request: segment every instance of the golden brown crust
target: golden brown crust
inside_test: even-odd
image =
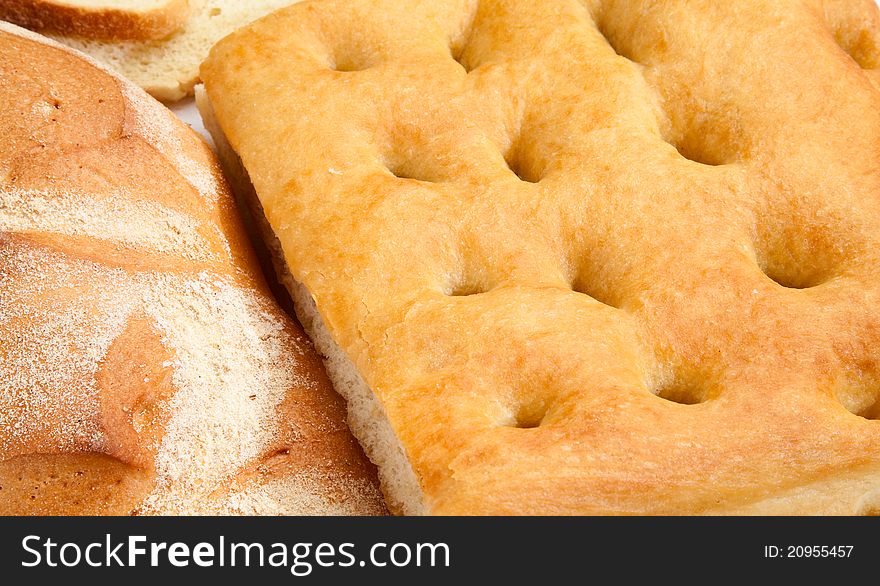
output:
[[[91,515],[130,515],[136,513],[140,504],[154,486],[154,477],[145,470],[130,466],[114,458],[95,453],[83,454],[70,454],[47,455],[35,454],[0,461],[0,485],[3,498],[0,498],[0,515],[9,516],[86,514]]]
[[[4,129],[0,142],[0,402],[0,514],[250,513],[378,513],[383,511],[373,469],[344,425],[345,408],[326,378],[317,355],[299,328],[275,303],[262,276],[216,162],[206,144],[147,94],[73,52],[3,24],[0,28],[0,114]]]
[[[746,0],[740,2],[621,0],[346,1],[322,0],[279,11],[218,43],[201,72],[220,124],[241,157],[295,277],[309,289],[328,329],[380,400],[417,474],[428,510],[435,513],[850,513],[868,510],[866,497],[880,486],[880,314],[880,97],[876,85],[878,7],[872,2]]]
[[[142,41],[163,39],[179,29],[186,21],[190,13],[189,0],[172,0],[163,6],[147,11],[138,11],[110,8],[88,8],[47,0],[0,0],[0,19],[37,31],[54,33],[104,41]]]

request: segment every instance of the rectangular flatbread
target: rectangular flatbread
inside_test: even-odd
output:
[[[442,514],[844,514],[877,512],[880,501],[880,78],[880,12],[871,0],[710,1],[578,0],[319,0],[284,9],[228,37],[216,46],[201,70],[218,129],[247,176],[297,303],[299,316],[323,353],[337,389],[346,396],[355,433],[379,467],[387,500],[397,512]]]

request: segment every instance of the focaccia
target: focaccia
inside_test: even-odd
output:
[[[880,501],[880,81],[880,12],[870,0],[545,0],[319,0],[283,9],[217,44],[201,72],[218,127],[242,165],[285,265],[303,323],[322,351],[336,387],[348,399],[350,424],[380,471],[386,497],[397,512],[444,514],[844,514],[876,512]]]

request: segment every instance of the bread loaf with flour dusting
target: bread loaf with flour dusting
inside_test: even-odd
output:
[[[319,358],[297,324],[278,308],[261,274],[213,155],[199,138],[144,92],[80,55],[10,25],[0,24],[0,113],[5,131],[0,138],[0,487],[0,514],[368,514],[385,512],[373,469],[345,426],[345,407],[328,382]]]

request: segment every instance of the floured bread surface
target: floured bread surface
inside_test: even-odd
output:
[[[166,109],[134,87],[70,51],[4,24],[0,29],[0,100],[5,131],[0,139],[0,390],[0,514],[371,514],[384,512],[373,469],[346,428],[344,405],[327,380],[316,353],[299,328],[279,309],[263,280],[218,167],[206,145]]]
[[[201,72],[220,127],[246,169],[293,278],[308,291],[298,310],[317,309],[305,326],[323,337],[335,376],[358,398],[358,376],[375,402],[353,427],[384,472],[384,487],[397,502],[407,502],[406,485],[388,471],[402,461],[410,466],[420,494],[410,509],[445,514],[679,513],[840,514],[876,512],[880,477],[880,168],[880,100],[875,69],[880,59],[880,13],[870,0],[618,1],[547,0],[349,1],[318,0],[279,11],[218,43]]]

